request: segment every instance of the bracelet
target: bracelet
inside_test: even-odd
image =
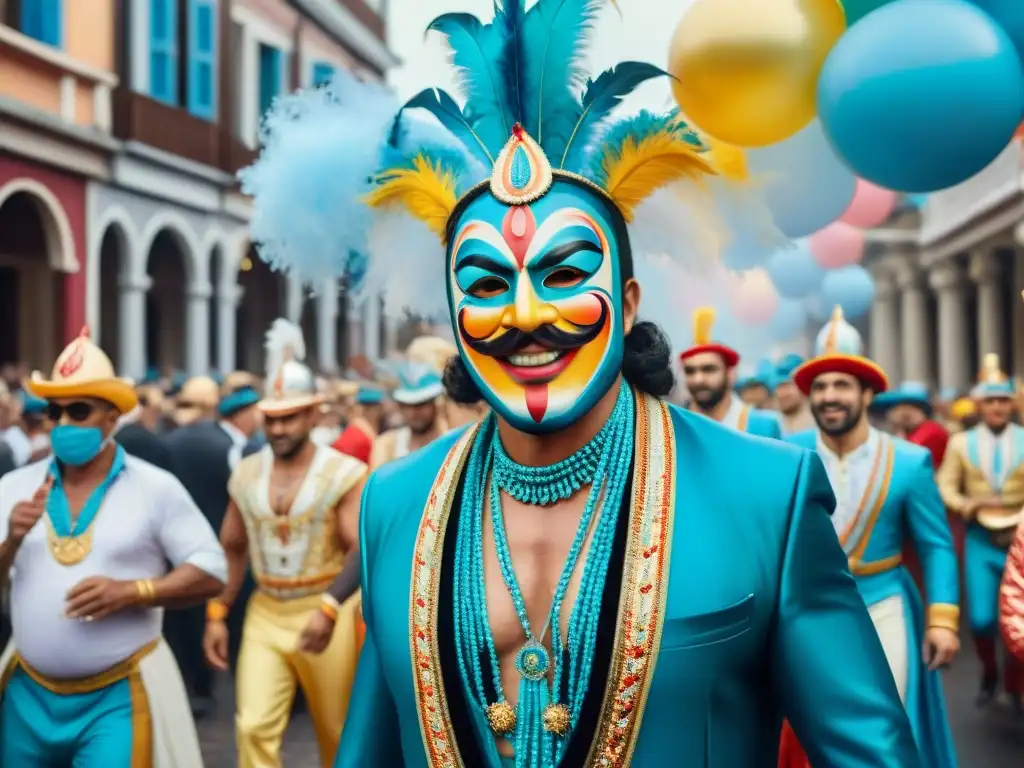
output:
[[[336,621],[338,617],[340,609],[340,604],[332,595],[325,593],[322,598],[321,604],[319,608],[320,612],[332,621]]]
[[[135,580],[135,585],[138,595],[140,603],[144,605],[150,605],[156,601],[156,590],[154,582],[151,579]]]
[[[219,600],[212,600],[207,603],[206,610],[206,617],[208,621],[215,622],[221,622],[226,619],[230,611],[229,607],[223,602]]]

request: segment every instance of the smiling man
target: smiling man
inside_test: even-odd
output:
[[[726,345],[712,341],[711,333],[715,317],[714,309],[705,307],[693,311],[694,341],[692,346],[681,353],[680,357],[686,385],[692,399],[691,409],[741,432],[767,437],[781,438],[781,430],[778,420],[770,413],[758,410],[738,397],[734,392],[736,384],[736,370],[740,357],[736,351]]]
[[[954,768],[956,761],[937,669],[951,662],[959,649],[959,594],[957,561],[928,451],[869,427],[866,413],[874,395],[888,390],[888,379],[880,367],[862,355],[862,342],[857,331],[845,321],[838,306],[817,340],[817,356],[797,367],[793,374],[794,383],[808,399],[817,428],[791,436],[788,440],[816,452],[823,460],[838,503],[831,519],[889,662],[896,684],[911,720],[924,765],[934,768]],[[910,534],[924,569],[927,610],[911,577],[902,564],[904,536]],[[782,764],[788,768],[807,764],[805,758],[792,754],[800,749],[792,744],[783,749]]]
[[[340,247],[338,221],[367,223],[353,238],[369,237],[372,270],[411,280],[420,301],[444,295],[458,352],[445,371],[446,392],[458,402],[487,401],[489,416],[375,472],[367,482],[360,519],[365,638],[355,685],[361,706],[351,710],[336,761],[337,768],[477,766],[500,767],[713,765],[717,768],[769,768],[776,758],[781,717],[789,716],[817,764],[834,768],[916,768],[920,765],[908,722],[875,632],[827,515],[834,500],[819,459],[779,441],[756,439],[664,402],[674,383],[670,347],[656,326],[637,320],[642,300],[633,247],[653,235],[684,265],[699,259],[697,244],[670,229],[679,220],[704,228],[719,220],[681,202],[696,195],[708,206],[734,197],[711,194],[719,183],[738,193],[738,178],[722,177],[712,148],[676,113],[614,120],[610,110],[635,86],[664,72],[632,61],[594,78],[585,98],[577,86],[590,26],[603,3],[566,3],[499,2],[493,26],[457,12],[432,23],[453,44],[468,102],[465,112],[448,93],[428,88],[400,109],[370,87],[338,81],[324,97],[306,92],[277,102],[261,161],[246,173],[263,257],[304,274],[330,270]],[[439,118],[451,133],[430,136],[423,110]],[[352,197],[338,193],[341,168],[352,171]],[[301,217],[293,210],[297,198],[309,202]],[[746,483],[736,483],[736,466],[746,468]]]

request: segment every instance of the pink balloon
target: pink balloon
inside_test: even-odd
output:
[[[896,193],[858,178],[854,199],[839,220],[847,224],[863,228],[870,228],[878,226],[885,222],[895,209],[898,197]]]
[[[808,245],[815,262],[824,269],[835,269],[858,263],[862,259],[865,249],[865,235],[863,230],[845,223],[838,221],[810,236]]]
[[[747,325],[761,325],[767,323],[775,313],[779,298],[770,277],[764,269],[759,268],[738,274],[731,282],[730,291],[732,313],[737,320]]]

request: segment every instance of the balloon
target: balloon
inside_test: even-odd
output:
[[[805,298],[803,302],[806,311],[809,318],[816,321],[823,322],[829,319],[835,306],[826,304],[819,291]]]
[[[840,217],[840,221],[860,228],[874,228],[885,222],[895,209],[898,199],[898,193],[877,186],[858,178],[853,201],[844,214]]]
[[[778,302],[775,312],[768,324],[768,329],[773,341],[780,342],[790,341],[800,336],[805,329],[808,321],[808,315],[803,302],[795,300],[781,298]]]
[[[827,270],[837,269],[859,262],[863,256],[865,248],[865,235],[863,231],[839,220],[811,236],[808,240],[808,247],[817,264]]]
[[[972,0],[976,4],[997,21],[1013,42],[1021,58],[1024,59],[1024,5],[1018,0]]]
[[[822,70],[818,92],[819,117],[837,153],[859,176],[886,188],[908,192],[929,192],[958,184],[982,170],[1007,146],[1020,120],[1024,94],[1024,75],[1020,59],[1007,34],[987,14],[965,0],[899,0],[875,11],[849,30],[834,48]]]
[[[786,141],[768,147],[747,151],[748,171],[753,181],[763,185],[764,198],[779,230],[790,238],[806,237],[833,222],[847,210],[855,195],[856,179],[853,173],[839,160],[824,134],[820,122],[814,119],[811,124]]]
[[[841,0],[840,4],[842,5],[844,10],[848,27],[851,26],[869,13],[891,1],[889,0]]]
[[[855,319],[868,311],[873,303],[875,295],[874,281],[870,274],[861,265],[851,265],[826,273],[821,286],[821,301],[826,306],[840,305],[845,316],[850,319]]]
[[[779,250],[770,257],[767,264],[767,272],[776,290],[781,297],[795,300],[804,298],[818,289],[824,277],[824,272],[815,260],[806,244],[801,243],[791,247]]]
[[[732,313],[740,322],[750,325],[758,325],[768,322],[775,312],[779,298],[771,279],[763,269],[754,269],[735,276],[732,293]]]
[[[823,62],[846,28],[843,11],[836,0],[697,0],[689,7],[676,29],[669,53],[669,72],[676,78],[672,83],[673,92],[684,114],[705,132],[726,143],[742,147],[767,146],[790,137],[810,122],[816,111],[814,95]]]

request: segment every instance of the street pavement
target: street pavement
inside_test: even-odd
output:
[[[1006,704],[997,704],[986,710],[977,710],[974,704],[981,669],[968,642],[954,667],[946,672],[944,681],[949,715],[959,759],[959,768],[1021,768],[1024,764],[1024,718],[1018,718]],[[198,724],[207,768],[235,768],[233,724],[233,699],[228,681],[224,679],[218,687],[220,704],[214,716]],[[287,732],[283,753],[283,768],[319,768],[318,752],[312,727],[307,714],[301,713],[294,718]]]

